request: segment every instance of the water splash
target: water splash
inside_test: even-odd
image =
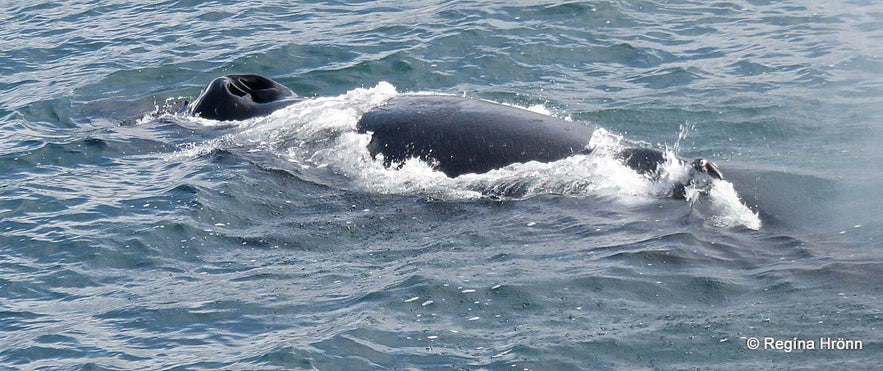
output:
[[[679,126],[678,136],[674,144],[672,149],[675,154],[680,153],[681,149],[681,143],[686,140],[687,137],[695,131],[695,124],[688,122],[690,121],[686,121]]]
[[[706,225],[719,228],[726,228],[743,227],[754,230],[758,230],[763,226],[759,215],[743,204],[731,182],[717,180],[712,182],[709,187],[702,189],[698,187],[688,187],[686,197],[691,207],[690,218]]]
[[[743,227],[754,230],[760,230],[762,223],[759,214],[753,211],[744,204],[740,198],[732,183],[726,180],[714,179],[706,175],[693,176],[693,182],[685,190],[685,197],[690,204],[690,218],[706,225],[719,228],[726,228]],[[681,150],[682,143],[695,131],[695,124],[687,121],[680,126],[677,139],[673,146],[669,160],[673,159]],[[675,166],[669,162],[664,168],[668,171],[681,172],[675,178],[690,177],[682,172],[689,173],[689,169],[683,166]]]

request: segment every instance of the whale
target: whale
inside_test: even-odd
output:
[[[371,136],[367,149],[374,159],[382,158],[385,167],[399,166],[409,159],[416,158],[425,161],[439,171],[452,178],[467,174],[481,174],[513,164],[533,161],[552,162],[576,155],[589,155],[592,151],[588,143],[595,129],[587,125],[534,112],[521,108],[473,98],[444,95],[405,95],[392,97],[382,105],[364,113],[356,124],[357,131]],[[249,119],[268,115],[274,111],[304,100],[288,88],[268,78],[257,75],[227,75],[213,80],[194,101],[181,110],[187,115],[222,121]],[[635,146],[619,150],[615,155],[628,167],[651,178],[658,178],[661,174],[661,166],[667,162],[666,153],[658,149]],[[690,162],[680,159],[675,160],[689,167],[689,180],[675,185],[671,195],[676,198],[683,198],[686,185],[701,179],[724,179],[723,175],[715,163],[701,158]]]
[[[390,99],[384,105],[364,113],[357,123],[358,132],[372,135],[367,148],[375,158],[381,155],[385,166],[394,166],[412,158],[422,159],[451,178],[472,173],[483,173],[516,163],[557,161],[570,156],[590,154],[592,150],[588,145],[595,128],[517,107],[477,99],[454,96],[432,95],[400,95]],[[630,147],[618,151],[615,155],[627,166],[639,173],[657,179],[661,174],[661,166],[667,162],[665,152],[654,148]],[[704,159],[690,161],[690,181],[676,184],[671,194],[676,198],[684,198],[684,188],[699,176],[706,176],[712,179],[723,179],[723,175],[715,163]],[[675,159],[686,165],[685,160]]]
[[[263,76],[251,74],[242,74],[240,75],[227,75],[216,78],[206,86],[198,97],[192,102],[186,104],[181,110],[188,115],[208,119],[222,121],[244,120],[268,115],[277,110],[304,100],[287,87],[275,81]]]

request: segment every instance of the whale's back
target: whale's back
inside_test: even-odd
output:
[[[473,99],[450,96],[403,95],[391,99],[386,105],[365,113],[358,123],[359,132],[373,132],[368,148],[373,157],[382,153],[387,166],[417,157],[434,163],[439,170],[452,177],[468,173],[482,173],[511,164],[533,161],[548,162],[555,161],[585,150],[592,133],[592,128],[576,123],[514,107]]]

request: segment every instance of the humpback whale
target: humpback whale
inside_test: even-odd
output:
[[[390,99],[383,105],[363,114],[357,124],[357,131],[372,135],[367,150],[375,157],[382,155],[385,166],[394,166],[415,157],[428,162],[451,178],[470,173],[482,173],[512,164],[532,161],[551,162],[575,155],[591,153],[588,146],[593,130],[588,126],[519,108],[476,99],[441,95],[400,95]],[[257,75],[229,75],[214,79],[196,100],[182,109],[186,114],[214,120],[241,120],[268,115],[274,111],[303,100],[288,88],[270,79]],[[652,177],[659,175],[660,166],[666,162],[665,152],[651,148],[636,147],[621,150],[616,154],[627,166],[638,172]],[[723,179],[723,175],[715,164],[703,158],[690,162],[690,183],[697,175]],[[672,192],[675,197],[683,197],[685,184],[678,184]]]

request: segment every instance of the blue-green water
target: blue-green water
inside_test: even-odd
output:
[[[874,2],[640,1],[550,3],[534,1],[391,2],[238,2],[144,1],[17,2],[3,5],[0,19],[0,272],[0,369],[760,369],[807,368],[879,369],[882,364],[883,216],[883,5]],[[602,156],[574,158],[551,164],[522,164],[488,174],[450,179],[418,162],[386,170],[363,152],[367,137],[352,130],[361,113],[396,95],[412,91],[465,95],[536,109],[598,128],[592,142],[604,148],[628,140],[718,162],[727,179],[717,196],[690,202],[659,197],[655,185]],[[259,72],[313,99],[263,119],[222,124],[171,114],[216,75]],[[861,349],[819,349],[828,338],[861,341]]]

